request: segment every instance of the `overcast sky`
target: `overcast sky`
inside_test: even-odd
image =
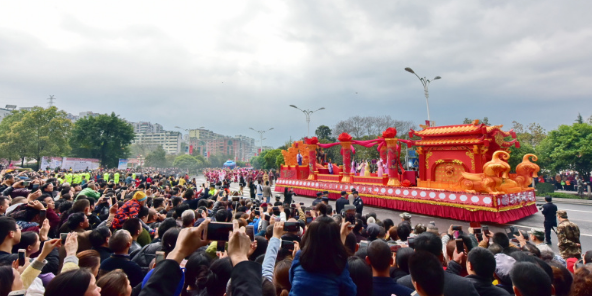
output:
[[[592,114],[592,23],[589,17],[592,1],[569,2],[550,0],[524,1],[356,1],[308,0],[286,1],[6,1],[0,2],[0,105],[47,106],[48,95],[55,95],[58,108],[76,114],[83,111],[105,113],[114,111],[126,120],[158,122],[171,131],[176,126],[190,128],[203,126],[220,134],[259,136],[247,128],[264,129],[274,127],[264,144],[279,146],[289,139],[306,136],[305,114],[289,107],[291,103],[305,109],[327,108],[312,115],[311,134],[321,123],[333,127],[339,120],[358,115],[390,115],[394,118],[422,123],[427,117],[423,89],[418,79],[403,69],[411,66],[421,77],[443,76],[430,87],[431,118],[439,125],[460,124],[464,118],[489,118],[491,124],[504,124],[509,129],[513,120],[523,123],[538,122],[548,130],[573,122],[579,111],[586,119]]]

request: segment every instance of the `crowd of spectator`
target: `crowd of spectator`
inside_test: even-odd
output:
[[[434,223],[412,225],[410,214],[404,213],[395,219],[380,219],[373,213],[364,215],[358,205],[350,205],[345,192],[333,211],[328,199],[319,197],[312,206],[293,202],[291,190],[288,204],[279,195],[272,201],[244,198],[224,184],[199,184],[185,176],[146,172],[115,182],[107,180],[91,180],[85,184],[69,183],[55,177],[55,172],[44,171],[21,174],[3,171],[0,202],[0,295],[56,295],[79,296],[118,295],[197,295],[201,296],[280,295],[311,296],[315,295],[438,296],[466,295],[573,296],[592,295],[592,251],[565,259],[543,243],[545,233],[534,228],[530,233],[521,231],[510,236],[503,232],[490,232],[478,227],[465,229],[454,224],[441,233]]]

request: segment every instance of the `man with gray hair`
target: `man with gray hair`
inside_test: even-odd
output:
[[[195,213],[194,211],[189,209],[184,211],[181,216],[182,223],[182,227],[185,228],[189,227],[193,227],[194,224],[196,219],[195,218]]]

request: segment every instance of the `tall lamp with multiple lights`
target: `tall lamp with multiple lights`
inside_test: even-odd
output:
[[[310,110],[303,110],[294,105],[290,105],[290,107],[297,109],[301,111],[306,115],[307,127],[307,137],[311,136],[310,135],[309,133],[310,123],[310,115],[315,112],[326,109],[323,107],[322,107],[314,111]]]
[[[424,88],[424,92],[426,100],[427,109],[428,121],[430,121],[430,125],[431,123],[429,105],[429,93],[428,89],[429,85],[431,82],[442,78],[439,76],[434,77],[432,80],[427,79],[424,77],[422,78],[417,75],[411,68],[407,67],[406,69],[405,67],[405,71],[409,72],[415,75],[421,82]]]
[[[271,128],[267,130],[256,130],[251,127],[248,129],[250,129],[260,134],[260,153],[264,151],[262,149],[262,145],[263,139],[264,141],[263,135],[265,132],[273,130],[273,128]]]

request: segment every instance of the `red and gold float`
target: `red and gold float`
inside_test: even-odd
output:
[[[296,142],[286,151],[282,151],[285,161],[275,188],[279,192],[283,192],[285,187],[293,187],[296,194],[314,197],[318,191],[329,191],[330,199],[337,199],[340,192],[356,188],[366,205],[393,209],[460,220],[484,222],[508,223],[536,213],[535,192],[531,185],[540,168],[534,162],[538,158],[532,154],[527,154],[516,168],[516,174],[510,174],[511,168],[508,163],[510,146],[520,146],[513,131],[506,132],[501,130],[502,126],[487,126],[476,121],[471,124],[433,127],[424,126],[422,131],[410,130],[409,135],[412,140],[397,139],[395,128],[388,128],[378,139],[363,141],[354,140],[346,133],[340,134],[336,143],[320,144],[316,137]],[[382,161],[387,164],[388,172],[381,177],[375,175],[357,176],[351,172],[351,163],[356,144],[366,147],[377,146]],[[344,165],[322,164],[316,162],[316,149],[340,146]],[[415,149],[419,158],[419,171],[405,171],[400,161],[402,144]],[[298,153],[305,156],[300,166],[295,159]]]

